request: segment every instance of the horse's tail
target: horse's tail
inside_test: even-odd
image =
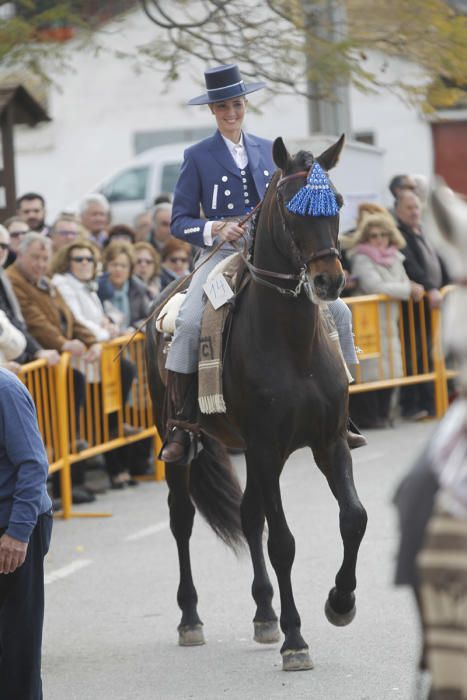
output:
[[[203,448],[191,463],[190,484],[190,493],[198,510],[221,540],[235,551],[239,550],[244,543],[244,537],[241,525],[240,508],[242,497],[242,490],[226,450],[222,444],[213,438],[203,434],[202,439]]]

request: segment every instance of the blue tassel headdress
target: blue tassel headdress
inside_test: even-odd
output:
[[[318,162],[314,161],[307,178],[307,184],[299,190],[290,201],[286,204],[286,208],[292,213],[303,216],[309,215],[316,216],[333,216],[339,213],[339,208],[334,190],[331,185],[329,178]]]

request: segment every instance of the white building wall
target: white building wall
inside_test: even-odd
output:
[[[68,50],[73,56],[74,71],[53,78],[61,85],[61,91],[52,90],[49,111],[53,121],[36,129],[18,128],[16,133],[18,194],[31,190],[41,192],[46,198],[50,219],[60,210],[76,200],[133,156],[133,136],[135,132],[214,125],[207,107],[189,107],[185,104],[188,99],[204,91],[202,81],[203,66],[191,61],[182,78],[171,86],[169,92],[164,95],[160,71],[145,68],[135,73],[133,61],[115,58],[110,52],[75,51],[71,43]],[[375,130],[376,145],[385,149],[384,169],[387,180],[397,172],[431,173],[431,144],[429,128],[415,112],[390,95],[364,96],[352,90],[352,121],[354,130]],[[251,105],[262,105],[262,114],[257,114],[250,110],[247,119],[247,130],[267,138],[282,136],[285,140],[305,136],[308,130],[305,99],[297,97],[270,98],[264,91],[250,95]],[[153,40],[157,29],[142,12],[137,11],[126,16],[123,22],[108,27],[103,38],[109,49],[133,52],[135,48]]]
[[[351,92],[352,128],[354,132],[371,131],[375,133],[375,146],[384,150],[383,164],[385,181],[389,182],[395,174],[414,173],[430,176],[433,172],[433,149],[430,125],[424,115],[413,106],[409,105],[393,94],[387,91],[371,94],[363,94],[352,87]],[[374,55],[370,60],[370,68],[376,70],[384,64],[385,72],[380,74],[380,78],[406,80],[410,79],[409,72],[410,68],[406,61],[393,59],[389,62]],[[392,198],[388,190],[385,194],[385,203],[390,204]],[[414,73],[415,79],[422,80],[420,73]]]

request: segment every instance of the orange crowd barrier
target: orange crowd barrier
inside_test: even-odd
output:
[[[418,302],[413,301],[403,302],[384,295],[367,295],[343,299],[352,311],[355,342],[359,350],[359,363],[355,369],[355,383],[349,386],[350,393],[359,393],[373,390],[398,387],[426,382],[431,382],[434,386],[435,405],[437,417],[441,417],[448,408],[448,395],[447,380],[456,374],[455,370],[447,369],[442,344],[441,321],[442,309],[430,309],[425,298]],[[453,287],[449,286],[442,290],[443,297],[447,296]]]
[[[144,335],[140,333],[135,336],[130,345],[126,346],[129,336],[123,336],[103,345],[100,361],[87,365],[73,360],[68,353],[64,353],[56,367],[49,368],[43,359],[25,365],[21,368],[20,377],[30,391],[36,407],[39,427],[43,438],[50,465],[49,473],[60,471],[60,491],[62,506],[60,513],[64,518],[106,516],[108,513],[74,512],[72,508],[71,469],[76,462],[148,438],[153,439],[154,455],[154,473],[136,478],[143,480],[162,480],[165,474],[163,462],[157,459],[161,445],[161,440],[153,423],[152,405],[149,394],[144,353]],[[127,402],[123,405],[120,368],[120,354],[133,364],[135,375]],[[84,401],[78,417],[75,410],[75,385],[73,379],[73,369],[77,369],[83,373],[86,379],[84,386]],[[124,425],[129,425],[138,430],[130,436],[124,434]],[[114,418],[110,424],[109,415]]]

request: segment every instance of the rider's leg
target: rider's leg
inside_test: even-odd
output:
[[[168,428],[167,439],[161,452],[161,459],[167,463],[178,462],[183,463],[187,459],[191,442],[191,433],[197,421],[197,373],[182,374],[169,370],[167,385],[167,404]]]
[[[352,315],[349,308],[342,299],[338,299],[328,304],[328,308],[333,318],[338,334],[341,351],[348,373],[351,377],[348,366],[359,364],[355,348],[352,324]],[[347,436],[347,441],[350,448],[353,449],[367,445],[367,441],[349,417],[349,422]]]
[[[167,356],[166,366],[168,370],[167,401],[167,414],[168,420],[166,442],[161,453],[161,460],[168,462],[183,462],[187,458],[191,442],[190,425],[196,424],[198,411],[197,400],[197,386],[198,352],[202,318],[205,302],[203,286],[210,272],[226,255],[223,251],[218,251],[213,257],[203,264],[209,250],[199,260],[198,269],[193,277],[176,322],[176,331]]]

